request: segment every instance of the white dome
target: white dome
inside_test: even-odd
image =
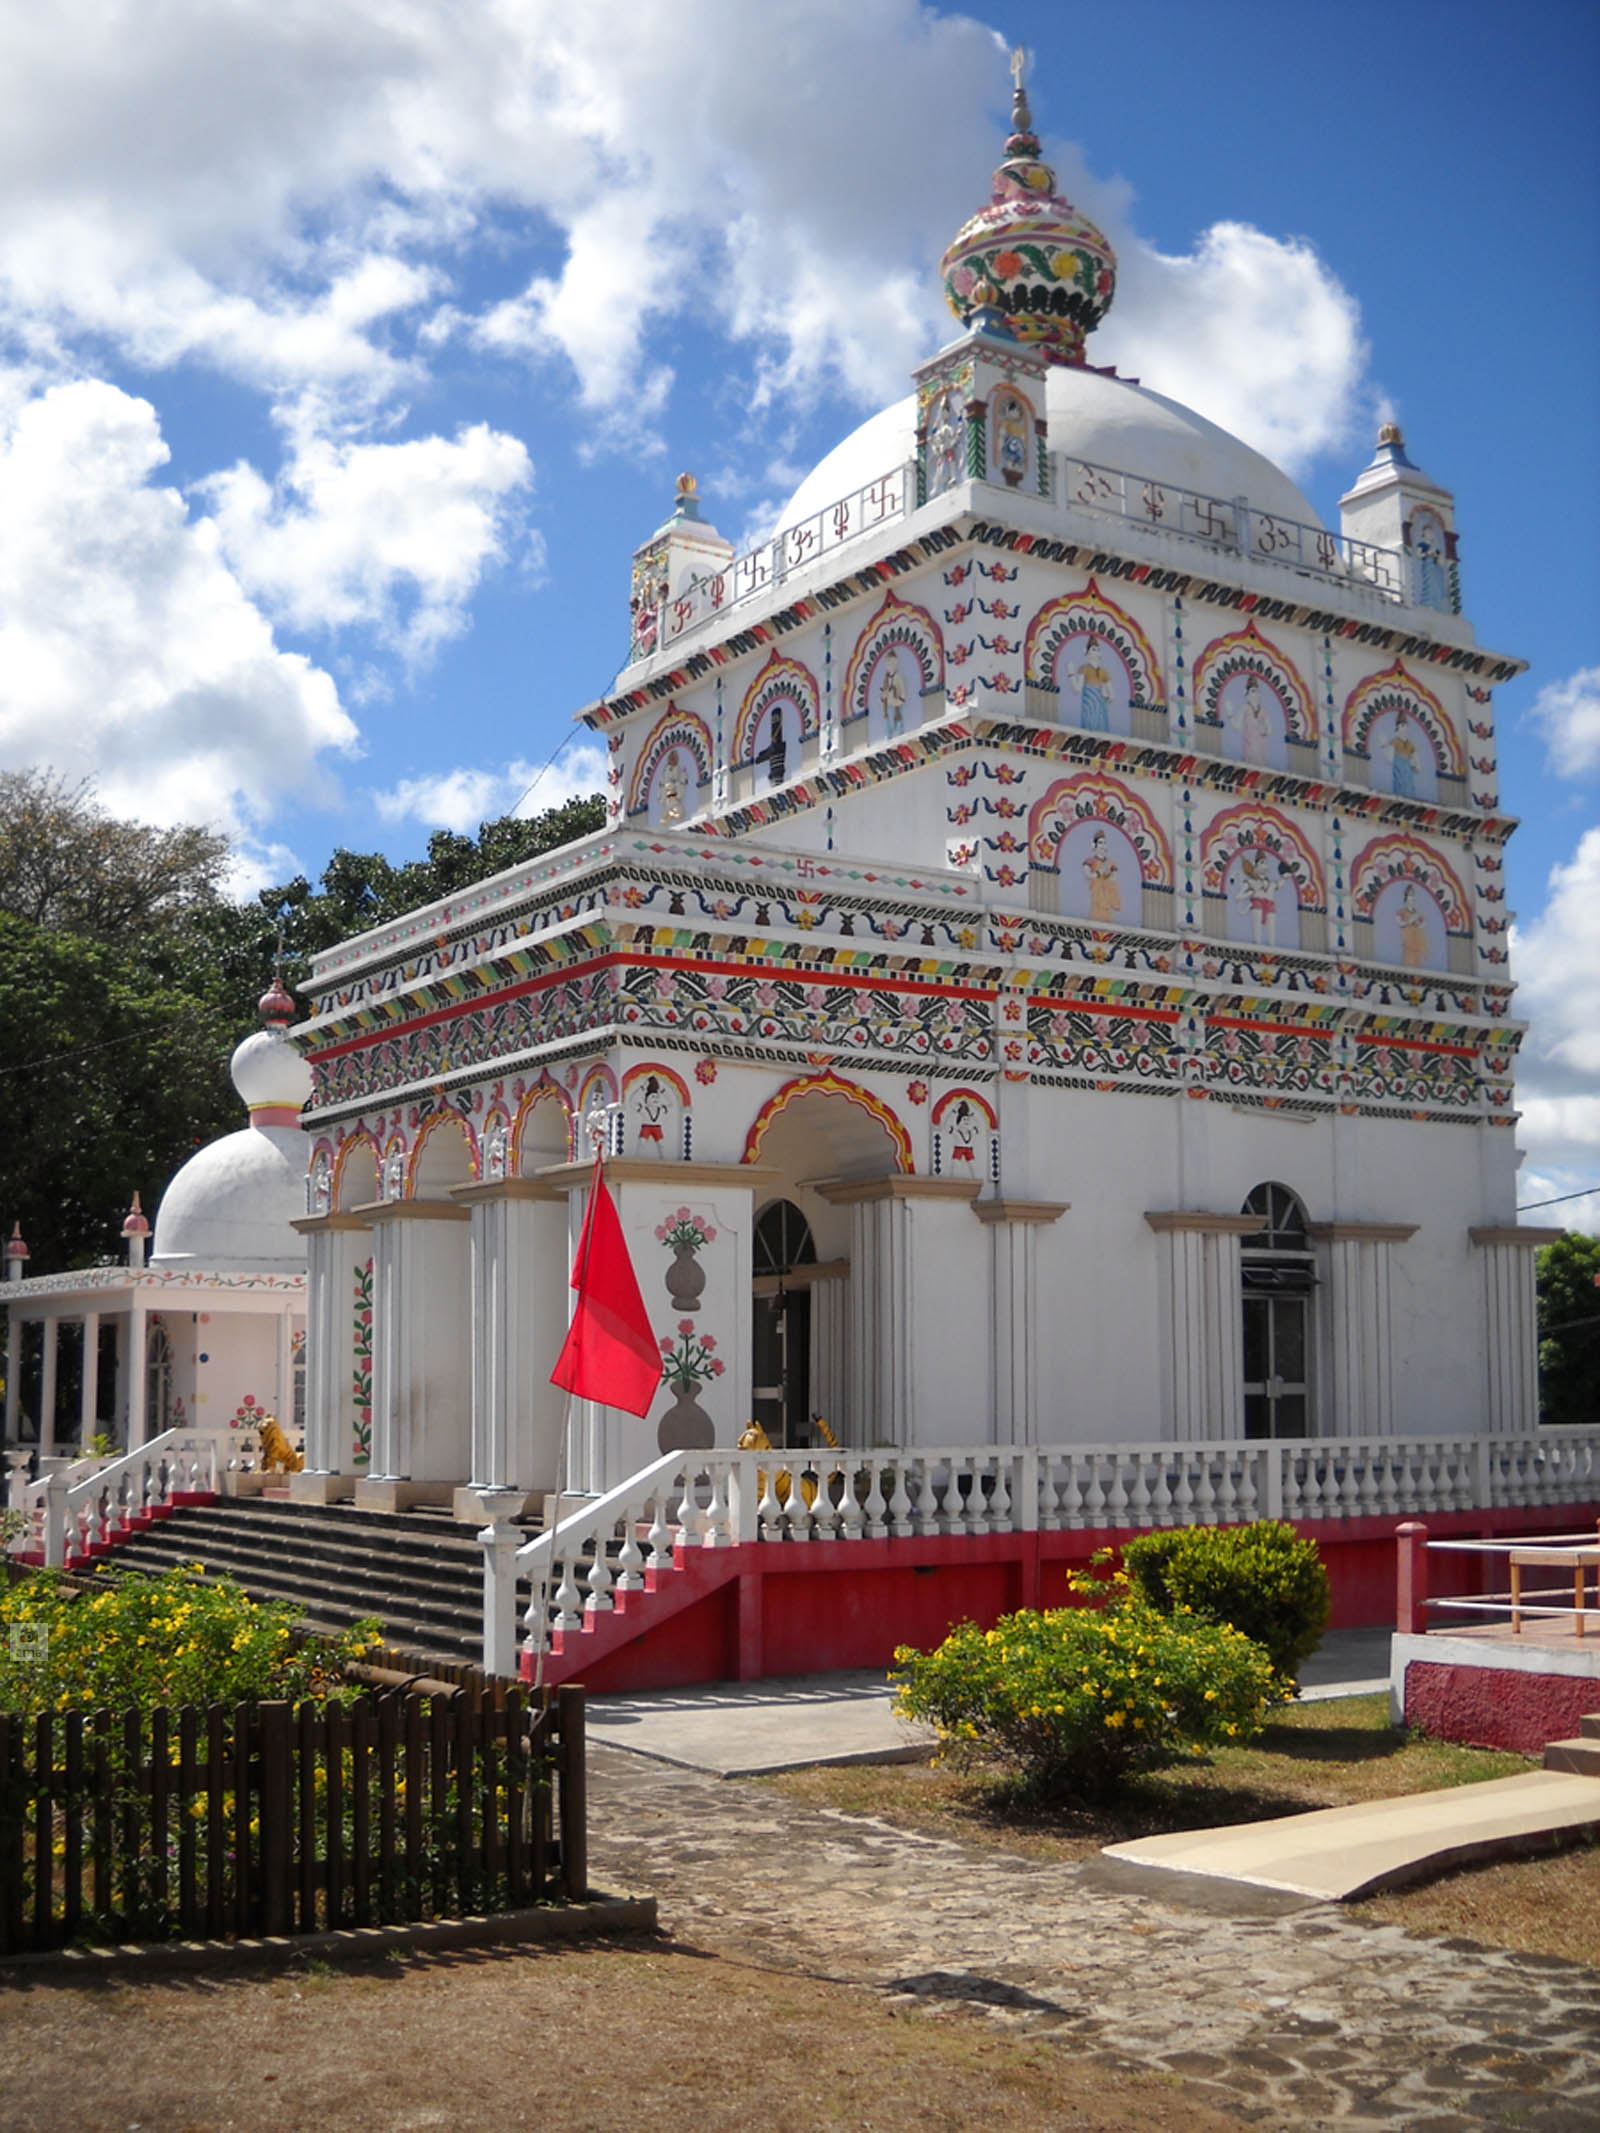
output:
[[[1258,511],[1313,526],[1322,524],[1317,512],[1300,490],[1261,454],[1195,412],[1138,385],[1076,366],[1056,365],[1046,374],[1050,449],[1133,475],[1145,476],[1227,502],[1242,496]],[[915,399],[909,396],[867,420],[820,462],[799,486],[777,522],[778,532],[861,488],[915,456]]]
[[[307,1061],[294,1047],[281,1027],[272,1027],[255,1032],[240,1043],[231,1057],[230,1072],[240,1098],[252,1112],[262,1108],[300,1110],[312,1093],[312,1075]]]
[[[305,1213],[305,1186],[309,1149],[306,1135],[295,1126],[253,1126],[214,1141],[196,1153],[172,1178],[161,1200],[154,1229],[152,1264],[180,1264],[225,1272],[299,1272],[307,1265],[304,1241],[289,1225]]]

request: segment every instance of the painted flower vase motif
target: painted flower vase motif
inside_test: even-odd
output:
[[[714,1448],[715,1432],[711,1419],[700,1405],[693,1385],[678,1387],[673,1401],[660,1418],[657,1433],[658,1449],[663,1455],[681,1451]]]
[[[698,1388],[725,1374],[726,1364],[717,1351],[717,1339],[711,1334],[697,1335],[692,1317],[679,1320],[676,1340],[663,1336],[660,1341],[663,1383],[675,1396],[658,1423],[658,1448],[663,1454],[692,1449],[711,1449],[715,1443],[714,1423],[698,1403]]]
[[[706,1281],[706,1271],[699,1261],[694,1247],[679,1244],[665,1272],[665,1285],[675,1310],[687,1313],[698,1312]]]

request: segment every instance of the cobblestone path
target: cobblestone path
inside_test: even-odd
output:
[[[1092,2053],[1119,2067],[1181,2075],[1199,2098],[1252,2124],[1283,2129],[1406,2128],[1408,2133],[1459,2133],[1503,2124],[1530,2133],[1595,2133],[1600,2126],[1600,1973],[1562,1961],[1406,1937],[1397,1927],[1364,1925],[1332,1905],[1296,1910],[1243,1898],[1244,1914],[1132,1892],[1100,1863],[1047,1865],[792,1802],[766,1788],[667,1766],[611,1747],[591,1748],[591,1871],[598,1886],[657,1894],[663,1926],[677,1941],[874,1988],[908,2002],[962,2003],[991,2019],[1059,2037],[1067,2052]]]

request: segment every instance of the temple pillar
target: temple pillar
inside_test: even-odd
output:
[[[141,1448],[146,1441],[148,1376],[147,1367],[147,1312],[136,1302],[132,1302],[127,1320],[125,1349],[127,1397],[127,1449],[131,1451]]]
[[[1486,1377],[1486,1423],[1491,1434],[1525,1434],[1538,1427],[1538,1346],[1535,1251],[1563,1236],[1561,1229],[1491,1225],[1471,1228],[1468,1235],[1480,1254],[1483,1340]]]
[[[1352,1437],[1393,1435],[1396,1427],[1393,1374],[1392,1247],[1413,1237],[1417,1225],[1334,1222],[1309,1225],[1310,1238],[1327,1249],[1326,1309],[1323,1330],[1328,1349],[1318,1376],[1323,1397],[1316,1433]]]
[[[1146,1223],[1163,1238],[1163,1374],[1167,1383],[1171,1435],[1180,1442],[1243,1436],[1243,1325],[1240,1238],[1261,1228],[1260,1216],[1179,1210],[1146,1213]]]
[[[305,1240],[307,1257],[306,1388],[304,1470],[289,1479],[294,1500],[327,1501],[346,1492],[358,1458],[357,1420],[368,1427],[370,1417],[356,1413],[370,1404],[356,1395],[358,1335],[370,1388],[371,1309],[369,1293],[358,1294],[358,1278],[370,1257],[370,1231],[361,1216],[352,1212],[298,1218],[291,1225]]]
[[[9,1320],[4,1418],[4,1442],[11,1447],[17,1445],[20,1416],[20,1403],[23,1368],[26,1320],[13,1312]]]
[[[41,1458],[52,1456],[55,1452],[59,1320],[47,1316],[41,1320],[42,1349],[39,1430],[39,1450]]]
[[[80,1381],[79,1443],[82,1451],[87,1454],[91,1438],[98,1432],[99,1313],[86,1311],[82,1321],[82,1353]]]
[[[848,1382],[850,1279],[849,1261],[802,1270],[808,1282],[811,1302],[810,1335],[810,1378],[812,1407],[827,1420],[840,1444],[854,1443],[854,1419]]]
[[[469,1215],[471,1323],[471,1489],[541,1493],[556,1489],[564,1395],[549,1382],[568,1326],[567,1195],[537,1178],[508,1178],[452,1188],[451,1198]],[[478,1499],[458,1490],[458,1513],[477,1515]]]
[[[993,1442],[1023,1446],[1039,1442],[1039,1413],[1036,1372],[1038,1315],[1036,1235],[1040,1227],[1057,1221],[1068,1204],[979,1199],[971,1204],[973,1213],[989,1230],[992,1317],[992,1394]]]
[[[368,1476],[357,1483],[356,1500],[361,1507],[394,1510],[418,1501],[448,1501],[455,1486],[467,1480],[471,1464],[468,1212],[444,1200],[398,1200],[379,1202],[357,1210],[371,1229],[373,1260],[372,1307],[372,1447]]]

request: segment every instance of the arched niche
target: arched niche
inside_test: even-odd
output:
[[[477,1174],[475,1143],[466,1122],[451,1111],[436,1113],[421,1129],[409,1166],[409,1197],[418,1200],[447,1200],[453,1187],[473,1183]]]
[[[375,1144],[367,1134],[360,1133],[345,1141],[336,1153],[332,1176],[332,1204],[335,1211],[344,1212],[378,1201],[380,1195],[379,1157]]]

